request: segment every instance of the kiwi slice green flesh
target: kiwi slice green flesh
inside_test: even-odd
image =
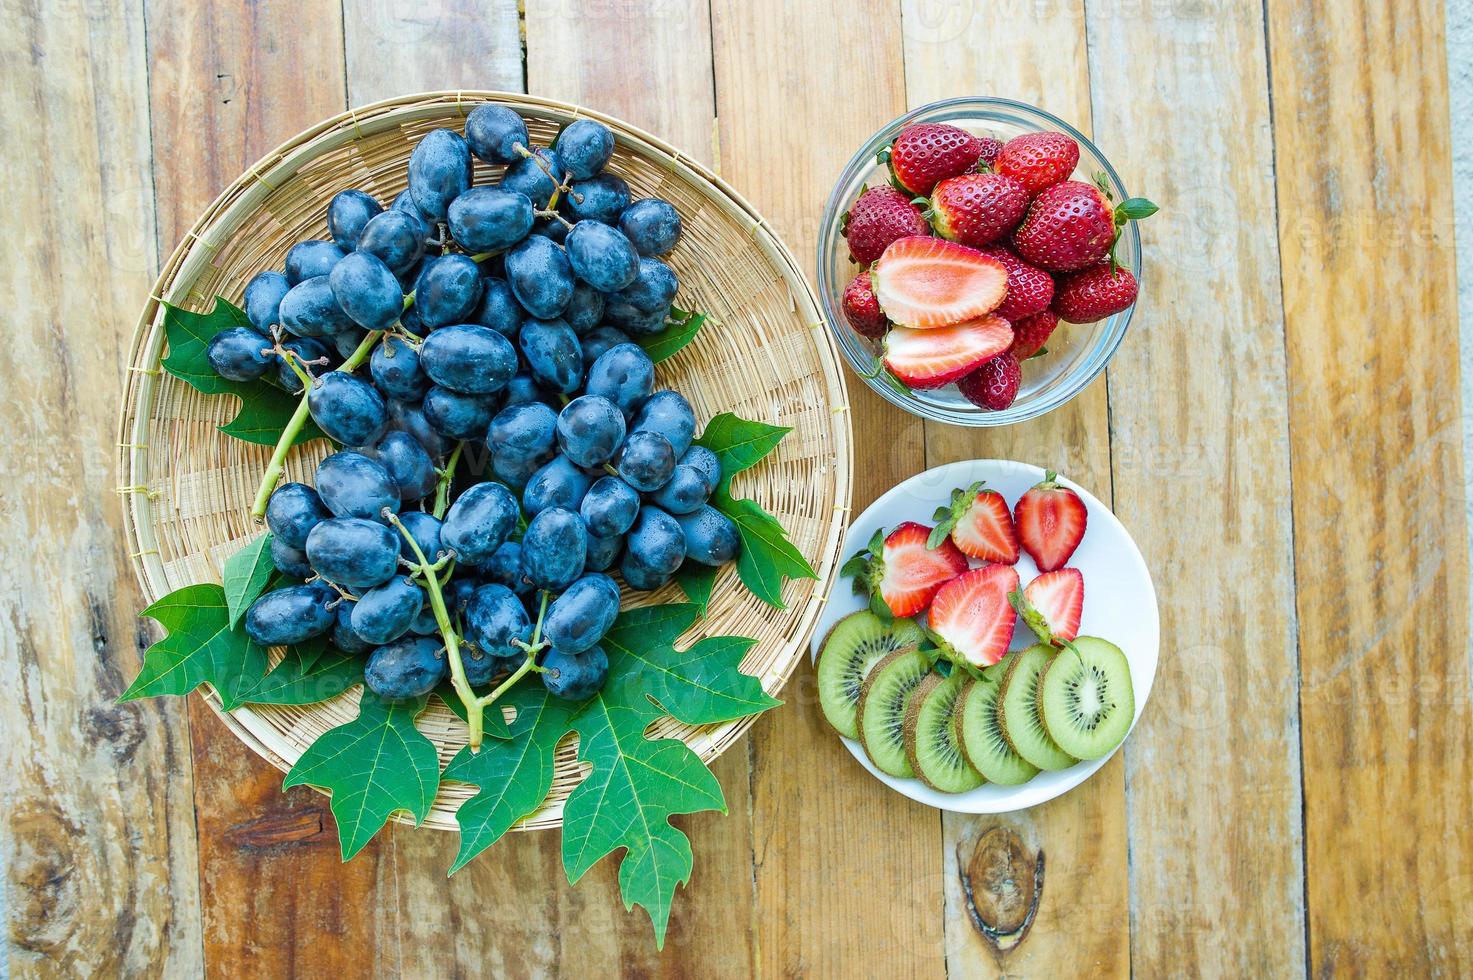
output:
[[[1134,718],[1134,697],[1128,661],[1123,652],[1113,644],[1095,637],[1079,637],[1048,664],[1039,678],[1037,696],[1040,716],[1047,733],[1060,748],[1079,759],[1098,759],[1113,751],[1124,739]]]
[[[997,709],[1000,681],[991,676],[965,687],[960,696],[955,715],[956,727],[961,744],[967,758],[984,778],[999,785],[1018,785],[1026,783],[1040,770],[1015,752],[1004,735],[999,721]]]
[[[930,675],[913,695],[904,723],[905,748],[908,760],[920,779],[931,788],[948,793],[962,793],[982,785],[983,778],[962,753],[954,718],[955,708],[969,678],[958,669],[944,679],[935,674]]]
[[[858,740],[857,708],[864,679],[882,658],[901,649],[918,645],[924,637],[921,628],[911,619],[897,619],[888,624],[866,609],[842,618],[831,628],[822,645],[816,669],[820,706],[825,719],[843,736]]]
[[[893,776],[909,778],[915,775],[906,755],[904,740],[904,722],[911,699],[924,679],[932,673],[927,656],[914,648],[890,654],[877,663],[863,684],[858,710],[858,722],[861,742],[874,765],[882,771]]]
[[[1053,648],[1043,644],[1037,644],[1021,652],[1014,658],[1001,683],[997,707],[999,722],[1007,741],[1018,755],[1041,770],[1060,770],[1072,765],[1078,760],[1066,752],[1050,738],[1039,717],[1038,686],[1040,675],[1053,658]]]

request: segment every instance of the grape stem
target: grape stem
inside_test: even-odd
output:
[[[560,191],[566,193],[577,203],[581,204],[583,200],[583,194],[573,191],[567,183],[559,180],[541,156],[536,154],[520,143],[515,143],[512,150],[525,159],[531,159],[555,185],[555,192]]]
[[[536,665],[536,656],[548,643],[541,639],[541,631],[549,601],[549,593],[545,590],[540,593],[540,602],[539,611],[530,643],[523,643],[515,640],[511,641],[524,650],[526,655],[523,663],[489,694],[478,700],[482,707],[490,706],[529,672],[540,672],[544,669]]]
[[[464,442],[458,442],[448,459],[445,467],[440,471],[438,480],[432,514],[437,519],[443,519],[449,503],[448,498],[454,475],[464,447]]]
[[[567,229],[572,230],[573,224],[557,211],[552,209],[551,202],[548,209],[538,209],[533,211],[536,217],[560,221]]]

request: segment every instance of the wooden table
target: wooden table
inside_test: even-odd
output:
[[[1288,0],[963,0],[526,0],[524,17],[511,0],[335,0],[96,3],[6,0],[1,55],[9,369],[1,373],[7,524],[0,672],[6,818],[0,844],[7,937],[0,975],[369,976],[540,975],[808,976],[1462,974],[1473,972],[1473,767],[1448,109],[1441,0],[1305,3]],[[818,717],[812,673],[802,667],[776,710],[716,764],[732,813],[684,820],[697,852],[694,881],[677,897],[667,950],[656,954],[645,917],[623,911],[608,861],[575,890],[564,883],[555,834],[515,834],[447,883],[454,836],[395,827],[344,867],[324,799],[305,788],[282,794],[280,774],[240,746],[198,700],[113,704],[150,638],[121,537],[112,444],[125,342],[163,256],[213,195],[268,148],[343,107],[420,89],[519,89],[591,105],[657,132],[713,165],[757,204],[800,256],[811,261],[819,210],[844,160],[867,134],[907,107],[958,94],[998,94],[1036,103],[1091,131],[1132,188],[1164,205],[1146,225],[1143,304],[1107,378],[1048,418],[998,433],[921,424],[852,385],[859,446],[857,507],[914,471],[953,459],[996,455],[1058,466],[1106,499],[1137,538],[1158,584],[1165,640],[1154,695],[1128,747],[1083,787],[1041,808],[996,819],[943,815],[886,792],[851,760]]]

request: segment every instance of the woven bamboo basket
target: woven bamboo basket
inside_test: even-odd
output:
[[[566,103],[509,93],[461,91],[414,95],[351,110],[291,139],[242,175],[209,207],[166,262],[133,337],[120,425],[120,470],[132,563],[150,600],[188,584],[219,580],[223,560],[259,531],[247,513],[270,450],[231,439],[216,429],[236,413],[235,398],[203,396],[158,369],[165,345],[162,302],[205,312],[218,294],[239,305],[244,285],[260,270],[280,267],[289,245],[307,238],[326,238],[325,205],[339,190],[358,186],[386,202],[405,187],[407,158],[418,139],[435,127],[461,128],[469,109],[488,99],[507,104],[526,117],[533,140],[544,144],[566,123],[579,116],[600,119],[617,135],[613,169],[627,180],[635,197],[658,195],[675,203],[686,232],[670,261],[682,281],[678,304],[710,313],[711,319],[693,343],[657,369],[657,385],[677,388],[689,398],[701,423],[723,410],[794,428],[773,456],[737,478],[734,493],[755,498],[780,520],[819,577],[787,584],[782,611],[765,606],[741,586],[731,565],[721,571],[708,614],[681,643],[706,635],[741,635],[757,639],[741,666],[775,695],[796,666],[836,573],[838,548],[850,501],[851,433],[844,380],[816,301],[795,260],[756,211],[716,175],[658,139],[616,119]],[[320,734],[357,716],[357,688],[333,700],[305,707],[245,706],[225,715],[213,690],[205,698],[241,740],[284,772]],[[708,763],[740,738],[752,719],[693,729],[665,717],[651,734],[682,739]],[[548,801],[518,829],[558,827],[564,801],[581,776],[572,735],[559,749],[554,785]],[[418,726],[436,744],[442,766],[466,743],[464,726],[433,697]],[[454,812],[475,790],[445,782],[425,825],[454,830]],[[332,446],[320,439],[293,450],[284,479],[310,482],[314,467]],[[640,603],[680,601],[673,584]],[[499,170],[477,163],[478,184]]]

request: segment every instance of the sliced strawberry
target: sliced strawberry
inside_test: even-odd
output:
[[[939,587],[968,569],[966,557],[946,540],[941,548],[929,549],[927,543],[932,529],[916,522],[904,522],[882,538],[883,532],[877,532],[867,548],[845,564],[842,574],[856,576],[856,589],[870,592],[872,605],[878,597],[892,616],[902,617],[915,615],[925,610]]]
[[[1016,620],[1016,613],[1009,601],[1009,595],[1019,588],[1019,576],[1011,565],[989,564],[962,574],[941,587],[933,599],[929,615],[929,628],[943,643],[949,652],[957,654],[973,665],[983,667],[996,663],[1006,654]]]
[[[1041,574],[1029,583],[1022,593],[1015,593],[1010,597],[1015,608],[1029,627],[1041,641],[1055,645],[1076,639],[1079,634],[1084,596],[1084,582],[1081,571],[1074,568],[1062,568]]]
[[[1007,289],[1007,271],[1001,262],[972,248],[942,239],[912,235],[892,242],[871,270],[871,280],[881,308],[892,322],[915,329],[935,328],[974,319],[992,311],[1004,300]]]
[[[1081,542],[1086,530],[1087,510],[1084,503],[1073,490],[1058,483],[1054,472],[1050,470],[1043,481],[1027,491],[1019,498],[1014,511],[1015,522],[1023,549],[1031,556],[1041,573],[1064,567]]]
[[[932,543],[947,535],[964,554],[991,562],[1015,564],[1020,556],[1019,542],[1007,502],[998,491],[983,488],[985,483],[977,482],[967,489],[953,489],[949,506],[939,507],[934,516],[938,523],[931,536]]]
[[[932,389],[941,387],[966,375],[999,353],[1008,349],[1013,341],[1013,332],[1008,322],[991,314],[978,319],[951,326],[922,330],[893,326],[885,337],[884,366],[899,380],[912,389]]]

